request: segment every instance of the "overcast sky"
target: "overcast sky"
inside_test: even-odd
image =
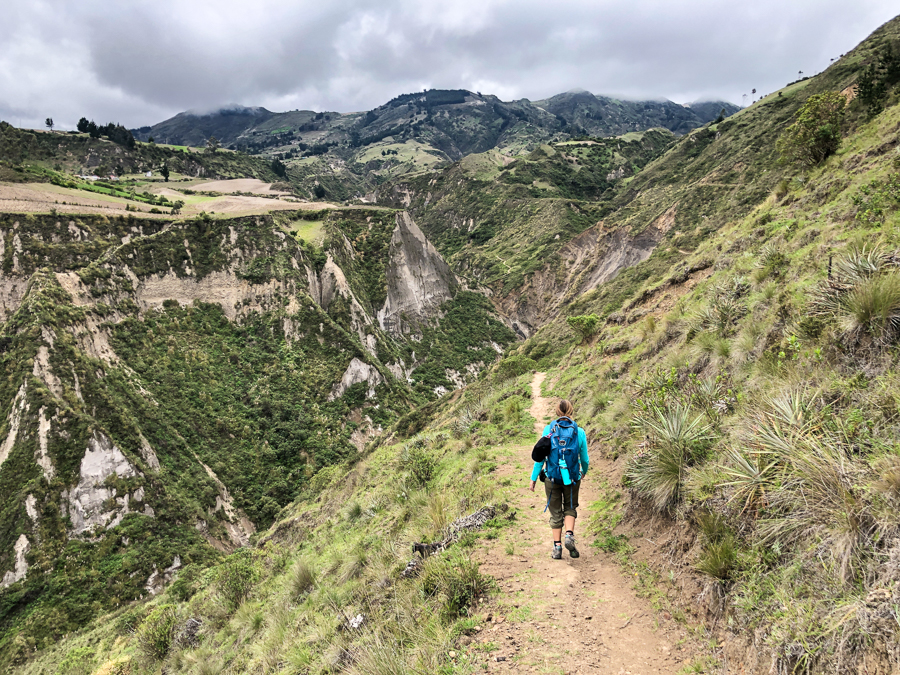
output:
[[[494,94],[505,100],[525,97],[534,100],[576,88],[637,99],[667,98],[680,103],[712,98],[741,103],[744,93],[774,91],[803,73],[817,73],[899,11],[896,0],[759,0],[741,3],[707,0],[606,0],[555,2],[544,0],[383,0],[377,3],[358,0],[178,0],[78,0],[4,0],[0,12],[0,118],[19,126],[39,126],[51,115],[60,128],[72,128],[82,114],[99,122],[116,121],[132,127],[154,124],[186,109],[209,110],[228,104],[259,105],[275,111],[298,109],[354,111],[371,109],[397,95],[426,88],[462,88]]]

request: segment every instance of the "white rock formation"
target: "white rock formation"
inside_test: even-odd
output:
[[[12,584],[22,580],[26,577],[28,568],[26,556],[30,549],[30,543],[26,536],[22,533],[18,538],[14,547],[15,555],[15,565],[14,570],[6,572],[1,583],[4,588]]]
[[[25,501],[25,505],[26,511],[29,517],[36,526],[39,515],[36,506],[37,502],[33,494],[28,494]]]
[[[55,397],[62,398],[63,392],[61,383],[58,377],[52,372],[49,361],[49,348],[45,345],[41,345],[34,360],[32,374],[44,383]]]
[[[38,421],[38,452],[35,458],[38,464],[42,469],[45,477],[48,481],[52,479],[56,473],[48,452],[48,436],[51,429],[51,420],[47,418],[45,413],[46,408],[42,406],[39,410]]]
[[[192,276],[179,277],[172,271],[163,276],[155,275],[139,280],[135,295],[137,303],[143,310],[161,307],[164,301],[174,299],[182,305],[190,305],[196,300],[221,306],[224,313],[231,320],[237,319],[238,315],[256,311],[263,311],[274,306],[279,298],[294,291],[290,284],[273,279],[261,284],[251,284],[248,280],[240,279],[233,270],[214,271],[200,279]]]
[[[341,396],[352,386],[360,383],[367,382],[369,386],[367,393],[367,398],[374,398],[375,394],[375,387],[383,381],[383,378],[376,368],[367,364],[358,358],[354,357],[351,361],[340,381],[333,386],[330,394],[327,400],[331,401]]]
[[[123,478],[139,475],[135,468],[106,435],[96,431],[89,441],[87,450],[81,462],[79,482],[67,495],[69,514],[72,524],[70,535],[77,536],[98,526],[108,529],[116,526],[129,511],[129,494],[117,496],[115,490],[105,486],[106,479],[114,475]],[[107,502],[115,497],[115,505],[109,509]]]
[[[139,437],[141,444],[140,452],[142,456],[150,468],[154,471],[159,471],[160,467],[159,461],[154,450],[147,439],[139,432]]]
[[[29,408],[26,398],[26,383],[23,382],[14,398],[12,408],[8,417],[9,423],[9,431],[2,445],[0,445],[0,467],[9,455],[13,448],[17,439],[22,415]]]
[[[144,589],[151,595],[158,595],[172,579],[176,571],[182,567],[180,556],[176,555],[172,564],[160,574],[155,567],[147,581]]]
[[[382,329],[397,334],[407,332],[413,324],[429,319],[436,315],[441,304],[453,297],[458,282],[447,264],[411,218],[407,212],[398,214],[390,245],[389,259],[386,271],[387,283],[387,297],[384,307],[378,311],[378,321]]]

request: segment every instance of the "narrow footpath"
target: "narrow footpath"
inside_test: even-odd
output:
[[[598,498],[598,486],[609,466],[602,458],[591,456],[590,470],[581,487],[576,536],[580,558],[572,559],[564,548],[562,560],[550,560],[551,538],[542,483],[538,482],[535,492],[530,492],[531,446],[512,446],[507,456],[499,455],[498,480],[508,479],[507,500],[518,513],[516,522],[495,540],[485,540],[476,555],[483,571],[495,578],[501,591],[481,612],[484,619],[467,648],[482,653],[487,672],[506,673],[547,673],[627,675],[676,674],[690,664],[697,645],[684,626],[657,613],[647,600],[638,597],[614,556],[594,548],[586,531],[592,505]],[[537,373],[532,383],[532,415],[536,420],[535,441],[551,417],[556,401],[540,396],[545,373]]]

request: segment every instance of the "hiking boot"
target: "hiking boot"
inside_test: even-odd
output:
[[[568,550],[571,558],[578,558],[580,555],[576,547],[574,535],[572,534],[565,534],[565,546]]]
[[[559,544],[555,544],[552,551],[551,555],[551,559],[557,560],[562,558],[562,546]]]

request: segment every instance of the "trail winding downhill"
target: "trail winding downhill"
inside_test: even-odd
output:
[[[606,461],[592,456],[590,469],[582,485],[576,533],[580,558],[572,559],[564,549],[562,560],[550,560],[551,541],[543,487],[539,482],[534,493],[530,492],[531,446],[511,446],[508,457],[499,457],[498,480],[510,479],[509,502],[518,513],[516,521],[496,540],[486,540],[476,555],[483,572],[495,577],[501,592],[483,612],[491,616],[472,637],[469,650],[482,652],[487,672],[637,675],[675,674],[691,662],[693,647],[686,628],[657,613],[646,599],[638,597],[614,556],[594,548],[586,527],[593,503],[599,498],[598,486],[608,468]],[[537,373],[532,383],[532,415],[536,420],[535,439],[550,418],[555,401],[540,395],[545,373]]]

